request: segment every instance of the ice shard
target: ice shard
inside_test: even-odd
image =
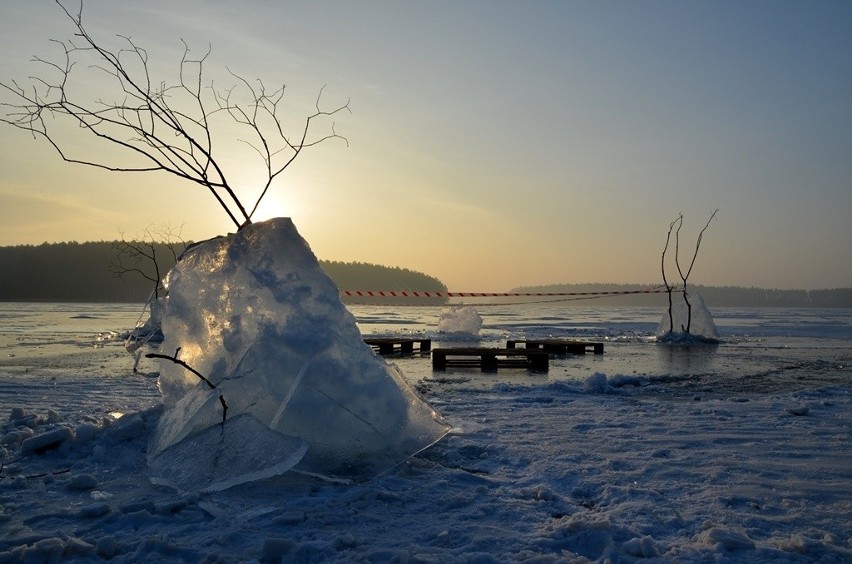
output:
[[[689,343],[697,343],[715,344],[719,342],[719,336],[712,315],[706,306],[700,294],[690,292],[688,296],[689,306],[681,293],[672,295],[671,319],[670,320],[668,309],[663,315],[656,332],[658,342],[691,344]]]
[[[163,321],[164,342],[160,352],[177,357],[206,377],[215,389],[181,366],[168,360],[162,360],[159,384],[166,408],[147,448],[152,481],[192,484],[195,489],[220,489],[221,484],[239,483],[254,470],[235,464],[212,470],[204,451],[217,444],[239,444],[245,458],[258,454],[259,465],[273,470],[259,472],[258,476],[294,471],[351,479],[367,479],[400,463],[445,436],[450,426],[413,390],[396,367],[377,357],[363,341],[354,318],[340,300],[338,288],[320,267],[319,262],[289,218],[279,218],[246,226],[235,234],[206,241],[187,250],[168,277],[168,294]],[[206,477],[196,482],[174,479],[185,474],[176,464]],[[277,439],[284,445],[274,457],[262,456]],[[250,420],[255,432],[245,431]],[[191,448],[192,443],[207,445],[202,448]]]

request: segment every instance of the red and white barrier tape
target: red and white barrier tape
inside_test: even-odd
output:
[[[618,295],[664,293],[669,290],[658,288],[651,289],[601,292],[547,292],[525,293],[464,292],[418,291],[407,290],[403,291],[398,290],[392,291],[358,290],[340,290],[341,295],[347,297],[400,298],[429,298],[474,297],[555,297],[578,296],[601,296]]]

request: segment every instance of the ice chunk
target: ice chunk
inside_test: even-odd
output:
[[[624,543],[623,546],[624,550],[629,554],[641,558],[655,558],[660,556],[660,551],[655,540],[650,536],[644,536],[640,538],[634,538]]]
[[[464,334],[474,336],[479,334],[482,324],[482,318],[473,307],[459,304],[442,311],[438,323],[438,331],[442,333]]]
[[[748,550],[753,550],[756,546],[753,540],[744,532],[734,530],[722,527],[712,527],[698,535],[698,540],[707,545],[718,549],[727,551]]]
[[[25,454],[30,452],[39,453],[56,448],[69,441],[74,439],[73,430],[63,426],[26,439],[22,441],[21,449],[21,453]]]
[[[657,339],[662,342],[704,343],[718,343],[718,332],[711,314],[705,305],[699,293],[689,292],[687,296],[689,301],[688,306],[681,293],[672,294],[671,318],[667,309],[663,315],[656,332]]]
[[[261,551],[262,555],[262,561],[267,562],[279,562],[284,560],[293,550],[296,546],[296,542],[291,539],[275,538],[268,538],[264,540]]]
[[[308,447],[307,443],[299,438],[286,436],[270,429],[249,414],[244,414],[227,419],[225,423],[209,427],[173,445],[148,462],[152,482],[174,488],[180,491],[220,491],[242,483],[283,474],[297,464],[303,457]],[[192,461],[192,464],[175,464],[182,460]]]
[[[68,483],[68,487],[73,490],[78,490],[82,491],[89,490],[93,490],[98,484],[97,479],[93,474],[83,473],[72,476]]]
[[[251,479],[251,467],[230,471],[226,480],[208,466],[215,462],[204,449],[192,446],[199,441],[228,458],[218,447],[221,431],[244,449],[242,457],[261,457],[263,466],[283,472],[289,464],[301,472],[356,478],[370,477],[400,463],[444,436],[450,430],[437,413],[410,387],[396,368],[377,357],[363,340],[354,318],[339,299],[339,292],[289,218],[280,218],[247,226],[235,234],[210,240],[189,249],[168,276],[168,294],[163,322],[165,339],[160,351],[172,355],[179,348],[179,358],[213,382],[215,390],[182,367],[167,360],[161,362],[160,388],[166,408],[149,443],[148,456],[154,478],[189,484],[182,479],[206,464],[212,484],[239,482],[241,470]],[[230,421],[243,414],[251,415],[259,434],[242,429],[247,423]],[[295,441],[302,441],[307,450],[295,461]],[[273,456],[267,452],[277,439],[286,446]],[[222,426],[223,410],[220,395],[227,405],[227,421]],[[177,476],[164,477],[166,469]]]

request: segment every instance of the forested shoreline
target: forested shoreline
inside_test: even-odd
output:
[[[145,257],[133,256],[127,252],[126,241],[56,243],[0,247],[0,301],[115,302],[146,302],[154,286],[152,280],[157,279],[153,261]],[[416,290],[447,291],[446,286],[437,278],[409,269],[356,262],[321,261],[321,266],[341,290]],[[156,257],[160,273],[166,273],[174,264],[174,254],[168,245],[143,243],[136,248]],[[357,298],[345,298],[346,303],[358,303]],[[181,244],[175,250],[179,253],[185,245]]]
[[[852,288],[821,289],[817,290],[773,289],[749,287],[723,286],[709,286],[689,284],[688,291],[700,294],[708,307],[804,307],[827,308],[852,308]],[[655,284],[590,284],[561,284],[518,287],[510,291],[520,293],[571,293],[606,292],[610,293],[593,299],[589,304],[602,305],[666,306],[668,298],[664,289],[654,288]],[[655,292],[618,295],[617,292],[641,292],[652,288]],[[581,295],[577,295],[578,301],[586,298]]]
[[[0,247],[0,301],[145,302],[154,286],[149,279],[156,278],[152,262],[144,257],[138,261],[120,249],[128,242],[113,242],[60,243]],[[689,285],[690,290],[701,294],[708,307],[815,307],[852,308],[852,288],[813,290],[770,289],[747,287]],[[341,290],[396,290],[447,291],[446,285],[437,278],[420,272],[403,268],[356,262],[325,261],[319,263]],[[515,293],[578,293],[600,292],[609,294],[587,300],[581,295],[576,296],[578,305],[629,306],[666,306],[666,293],[643,293],[620,295],[615,293],[641,291],[655,285],[586,283],[582,284],[559,284],[517,287],[509,291]],[[174,264],[173,253],[167,245],[145,243],[156,255],[161,274],[167,272]],[[346,303],[437,303],[419,298],[414,300],[343,297]]]

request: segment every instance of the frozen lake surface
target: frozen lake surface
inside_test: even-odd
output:
[[[653,336],[664,312],[660,309],[595,306],[586,304],[475,305],[484,322],[477,338],[436,333],[440,307],[351,306],[364,336],[425,336],[436,346],[502,346],[506,339],[557,337],[605,342],[605,354],[554,358],[546,375],[511,369],[492,374],[462,369],[433,374],[428,355],[392,358],[410,383],[448,420],[454,430],[437,444],[374,480],[348,485],[268,479],[217,493],[181,495],[148,482],[144,452],[158,415],[157,362],[143,358],[138,374],[118,335],[137,323],[140,306],[107,304],[0,304],[0,464],[0,561],[71,559],[86,561],[358,561],[379,562],[633,561],[829,562],[852,560],[852,310],[714,308],[708,303],[723,343],[714,347],[675,347],[655,344]],[[21,442],[31,435],[64,432],[74,435],[59,448],[22,452]]]

